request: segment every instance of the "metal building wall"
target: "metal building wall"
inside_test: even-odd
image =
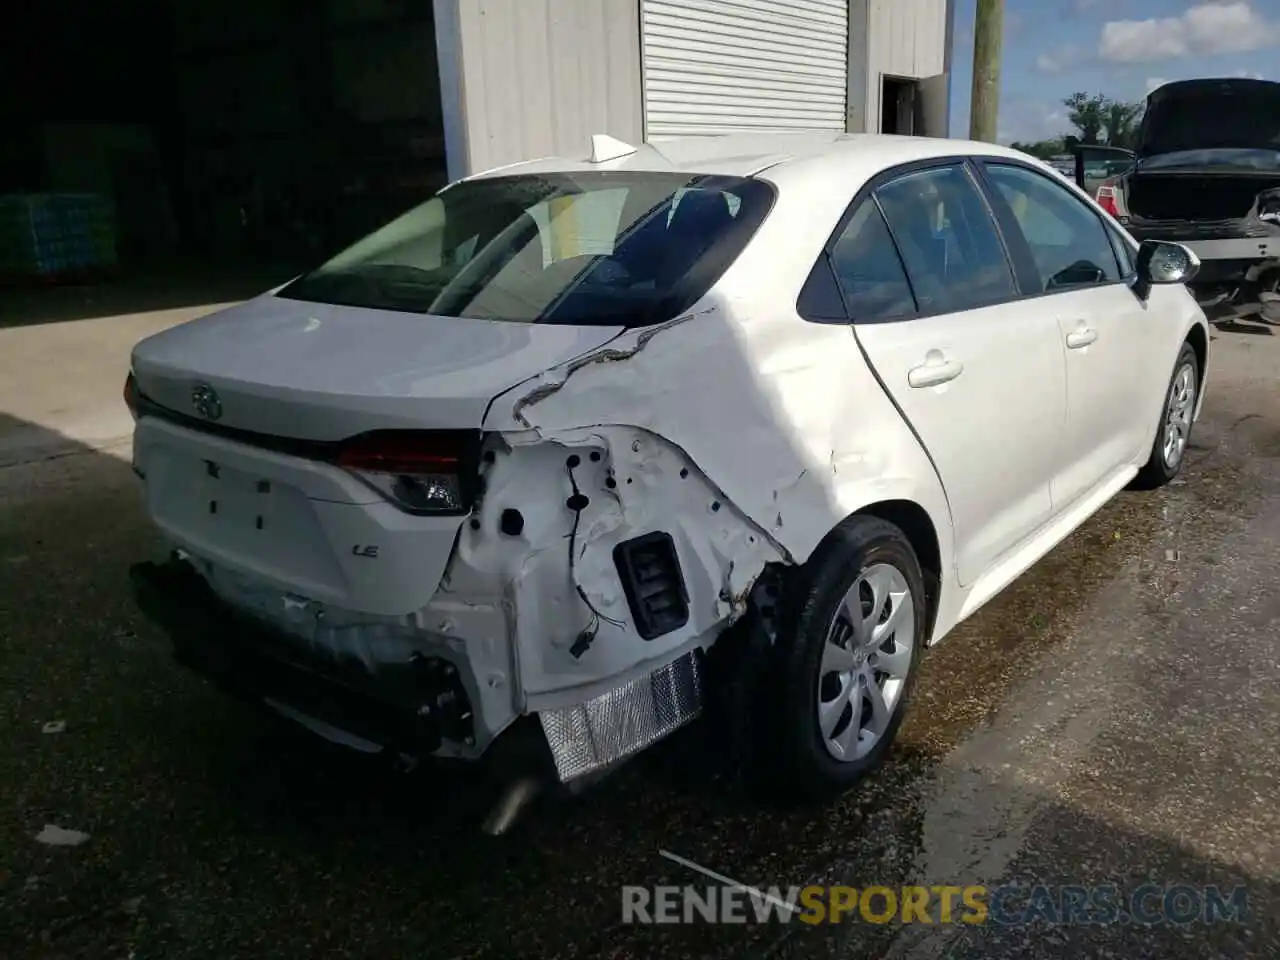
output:
[[[586,156],[591,134],[604,133],[628,142],[639,142],[643,136],[640,71],[639,0],[435,0],[436,28],[450,177],[455,177],[516,161],[550,155]]]
[[[865,132],[879,132],[882,82],[884,77],[922,80],[943,75],[948,67],[948,0],[866,0],[867,36]]]

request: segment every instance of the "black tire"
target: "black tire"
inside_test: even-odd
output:
[[[873,516],[854,516],[841,523],[820,545],[792,582],[779,612],[778,642],[774,650],[773,669],[761,693],[769,707],[759,718],[768,722],[755,738],[757,769],[773,798],[786,802],[819,798],[844,791],[883,762],[905,714],[930,623],[925,584],[919,562],[907,538],[897,526]],[[866,572],[885,563],[898,571],[909,590],[911,617],[909,664],[883,734],[863,757],[837,760],[829,750],[818,720],[820,673],[829,631],[844,598]]]
[[[1155,438],[1147,460],[1131,484],[1131,488],[1139,490],[1153,490],[1167,484],[1177,476],[1184,464],[1193,424],[1189,418],[1193,416],[1198,399],[1200,379],[1199,363],[1194,349],[1190,343],[1183,343],[1166,388]],[[1189,368],[1192,394],[1181,448],[1173,462],[1166,455],[1166,438],[1172,410],[1178,395],[1175,386]]]

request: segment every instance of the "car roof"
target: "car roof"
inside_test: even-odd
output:
[[[810,170],[829,161],[833,170],[845,169],[852,160],[860,165],[887,167],[937,157],[960,155],[984,155],[1026,160],[1026,154],[990,143],[965,140],[877,134],[821,133],[753,133],[676,138],[646,143],[617,158],[592,163],[588,146],[581,157],[549,157],[507,165],[478,173],[466,179],[529,174],[600,170],[638,172],[670,172],[747,177],[795,165]]]

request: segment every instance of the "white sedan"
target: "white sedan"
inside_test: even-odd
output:
[[[883,760],[905,711],[920,657],[1126,486],[1165,484],[1180,470],[1203,393],[1209,337],[1204,316],[1183,285],[1197,270],[1196,257],[1174,243],[1137,244],[1085,194],[1027,155],[982,143],[859,135],[766,135],[674,141],[636,148],[596,136],[589,157],[523,163],[462,180],[283,288],[144,340],[135,348],[125,394],[137,420],[133,455],[151,517],[173,547],[167,560],[133,568],[139,603],[169,631],[184,662],[336,741],[398,757],[517,758],[570,785],[612,767],[718,703],[742,732],[752,766],[798,794],[846,787]]]

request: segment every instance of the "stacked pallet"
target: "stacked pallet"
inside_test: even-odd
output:
[[[0,280],[11,282],[71,282],[102,277],[113,272],[117,263],[115,218],[110,200],[102,195],[82,193],[46,193],[0,196]]]

